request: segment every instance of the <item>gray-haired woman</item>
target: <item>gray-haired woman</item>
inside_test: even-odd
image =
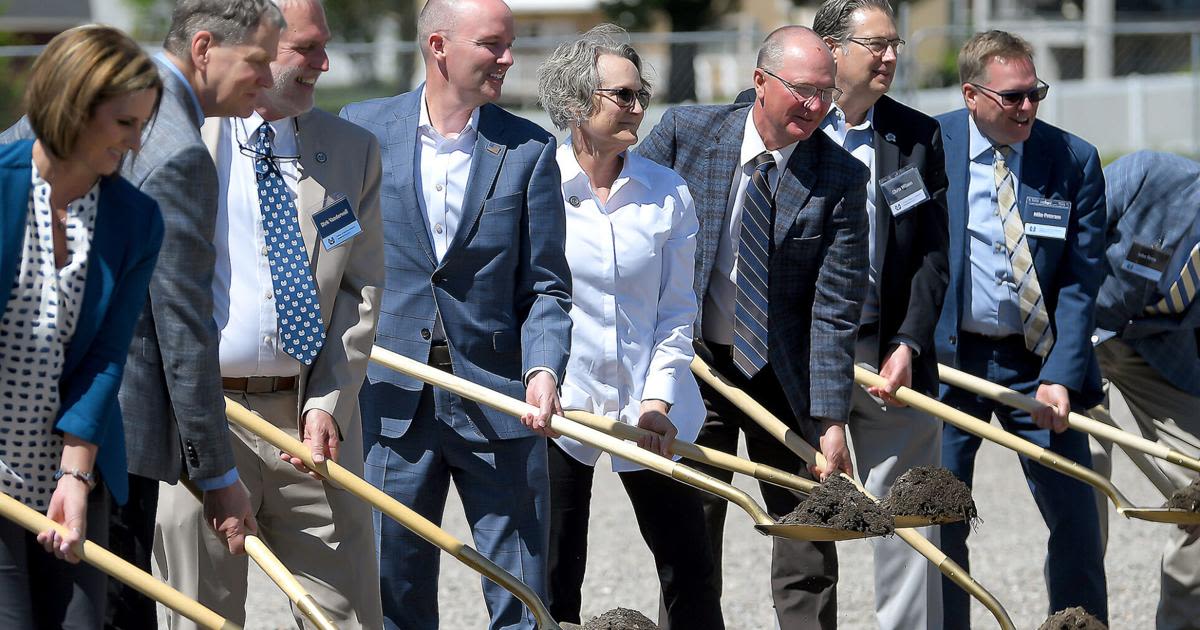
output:
[[[704,417],[704,407],[689,365],[693,355],[691,334],[697,308],[693,278],[697,217],[686,184],[674,171],[628,152],[637,136],[650,95],[640,58],[619,26],[598,25],[577,41],[560,45],[539,68],[539,98],[555,125],[572,135],[557,151],[567,215],[566,255],[573,277],[572,348],[562,388],[562,407],[591,412],[648,429],[657,435],[640,442],[642,447],[668,456],[671,439],[695,440]],[[703,630],[724,628],[719,601],[719,572],[708,549],[700,493],[619,458],[612,463],[629,496],[643,536],[655,558],[667,618],[659,620],[664,628]],[[562,436],[550,446],[551,515],[549,563],[550,609],[559,621],[579,622],[593,469],[600,452]]]

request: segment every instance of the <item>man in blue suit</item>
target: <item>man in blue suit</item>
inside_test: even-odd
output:
[[[1105,168],[1107,187],[1107,226],[1106,275],[1097,298],[1095,343],[1101,372],[1109,384],[1118,388],[1129,407],[1135,425],[1126,429],[1193,457],[1200,457],[1200,311],[1196,298],[1200,277],[1200,163],[1172,154],[1144,151],[1123,157]],[[1161,584],[1156,626],[1160,630],[1195,628],[1200,615],[1200,525],[1173,531],[1167,537],[1161,565]],[[1129,455],[1166,497],[1196,479],[1194,472],[1134,451]]]
[[[557,393],[569,351],[570,276],[564,253],[565,217],[552,135],[492,104],[500,95],[505,74],[512,64],[513,16],[501,0],[430,0],[418,18],[418,36],[426,67],[426,83],[411,93],[346,106],[341,115],[373,132],[380,139],[384,172],[381,194],[385,245],[386,282],[376,340],[381,346],[537,406],[540,412],[517,419],[374,365],[361,392],[367,479],[434,522],[440,522],[451,478],[461,496],[477,549],[545,597],[549,493],[546,442],[549,414],[560,410]],[[437,628],[438,550],[407,530],[375,513],[386,627],[419,630]],[[534,628],[535,620],[516,598],[488,580],[483,585],[493,629]]]
[[[1031,416],[959,390],[942,389],[942,401],[985,420],[995,413],[1006,430],[1088,466],[1091,459],[1085,434],[1064,431],[1070,408],[1095,404],[1100,398],[1098,370],[1090,340],[1096,294],[1103,276],[1104,181],[1096,148],[1071,134],[1036,120],[1038,106],[1049,87],[1037,78],[1030,46],[1017,36],[994,30],[972,37],[959,52],[959,71],[966,108],[939,116],[947,159],[950,282],[935,335],[939,361],[1035,397],[1046,406]],[[1045,568],[1051,611],[1079,605],[1104,620],[1107,616],[1106,586],[1097,510],[1088,486],[1033,462],[1021,460],[1023,471],[1050,533]],[[980,438],[947,425],[943,434],[942,464],[970,485]],[[969,628],[969,600],[966,593],[943,578],[944,621],[947,628]],[[947,555],[968,569],[967,523],[942,527],[942,546]]]

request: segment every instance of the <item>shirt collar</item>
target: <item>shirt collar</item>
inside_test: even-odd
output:
[[[189,96],[193,107],[193,113],[195,124],[199,127],[203,126],[205,115],[197,95],[189,82],[172,60],[165,53],[161,52],[155,55],[155,58],[164,66],[169,69],[180,82]]]
[[[431,123],[426,102],[426,92],[423,86],[419,98],[420,108],[418,124],[418,129],[433,133],[442,138],[442,136]],[[480,107],[475,107],[466,125],[459,131],[458,136],[460,138],[469,133],[478,129],[478,125],[480,113]]]
[[[739,161],[739,167],[743,167],[753,161],[758,155],[767,150],[759,132],[753,120],[754,105],[748,108]],[[769,152],[775,159],[777,169],[782,170],[786,165],[798,143],[794,142],[786,146]]]
[[[972,161],[977,161],[986,154],[989,162],[995,146],[977,127],[972,116],[968,115],[969,139],[969,159]],[[1023,142],[1020,142],[1009,145],[1018,160],[1023,153]]]
[[[568,185],[579,179],[579,183],[590,188],[590,180],[579,164],[573,149],[572,141],[569,137],[557,150],[557,159],[563,184]],[[652,183],[639,163],[643,158],[627,150],[621,153],[622,163],[622,168],[611,188],[610,197],[628,181],[635,181],[648,190],[652,187]]]
[[[295,117],[286,117],[269,123],[273,131],[273,155],[292,156],[298,155],[298,141],[296,130]],[[239,121],[235,119],[234,124],[239,124],[244,126],[247,135],[246,140],[247,144],[252,146],[258,129],[265,121],[256,110],[249,116]]]
[[[858,125],[852,126],[848,126],[844,111],[834,104],[830,109],[822,123],[822,126],[830,125],[847,133],[851,131],[869,131],[873,130],[873,120],[874,106],[868,109],[863,122]]]

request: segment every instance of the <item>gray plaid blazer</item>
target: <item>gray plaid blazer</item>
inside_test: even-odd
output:
[[[865,193],[870,170],[819,132],[797,145],[776,188],[773,245],[768,264],[769,335],[768,359],[807,438],[814,437],[812,418],[847,420],[853,376],[854,349],[861,308],[868,284],[868,219],[865,210]],[[685,179],[694,198],[700,223],[695,279],[700,308],[696,330],[698,339],[704,304],[716,255],[750,104],[675,107],[667,111],[636,152],[675,170]]]

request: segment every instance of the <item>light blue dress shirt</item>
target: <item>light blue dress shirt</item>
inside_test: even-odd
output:
[[[965,301],[967,306],[962,315],[961,330],[994,337],[1022,334],[1020,309],[998,205],[993,162],[996,151],[992,142],[981,133],[972,119],[968,118],[969,134],[969,169],[967,237],[969,250],[970,270],[965,279]],[[1012,152],[1008,163],[1020,207],[1020,171],[1024,143],[1010,145]]]
[[[197,127],[203,126],[205,119],[205,114],[198,98],[190,83],[180,70],[170,59],[166,54],[160,52],[154,57],[164,65],[175,75],[185,88],[191,100],[193,107],[193,114]]]
[[[874,160],[875,156],[873,118],[873,106],[868,110],[864,121],[855,127],[849,125],[843,112],[835,105],[830,110],[821,125],[821,129],[835,142],[869,168],[872,175],[867,184],[867,197],[866,208],[869,224],[869,270],[868,275],[869,287],[863,306],[860,324],[869,324],[878,322],[880,314],[878,285],[880,264],[877,258],[877,242],[876,187],[877,175]]]

